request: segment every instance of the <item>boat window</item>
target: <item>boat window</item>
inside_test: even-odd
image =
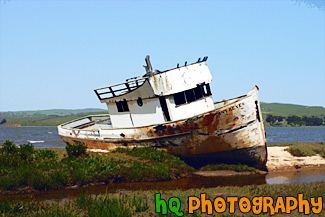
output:
[[[129,111],[129,108],[126,100],[124,100],[122,101],[116,102],[117,108],[119,113],[120,112],[124,112]]]
[[[189,103],[195,101],[196,100],[195,97],[194,93],[194,89],[189,89],[191,90],[186,90],[185,93],[186,97],[186,101]]]
[[[195,88],[181,92],[174,94],[174,100],[176,105],[180,105],[198,100],[205,96],[209,96],[212,95],[211,90],[209,84],[200,84]]]
[[[143,101],[140,96],[139,98],[138,96],[137,103],[140,107],[143,106]]]
[[[185,98],[184,92],[182,92],[174,94],[174,100],[176,105],[181,105],[186,103],[186,99]]]
[[[197,99],[199,99],[203,97],[202,85],[197,86],[194,90],[196,100]]]
[[[209,84],[205,84],[204,86],[203,84],[203,88],[204,96],[208,96],[212,95],[211,90]]]

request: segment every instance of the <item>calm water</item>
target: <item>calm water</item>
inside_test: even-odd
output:
[[[265,178],[266,184],[289,184],[304,183],[308,183],[321,181],[325,181],[325,169],[320,169],[322,170],[316,170],[304,171],[302,172],[298,170],[297,171],[293,171],[287,172],[289,171],[283,172],[278,172],[280,173],[272,172],[268,173]]]
[[[78,188],[59,190],[54,190],[38,193],[15,195],[1,195],[0,199],[11,199],[29,201],[32,199],[35,200],[62,201],[68,199],[75,198],[83,194],[90,194],[94,195],[119,192],[142,191],[152,190],[151,191],[181,190],[208,188],[212,188],[222,186],[239,186],[252,185],[273,184],[296,183],[307,183],[325,180],[325,176],[324,169],[320,171],[301,172],[297,171],[282,173],[270,173],[266,175],[253,175],[243,176],[221,177],[207,177],[197,176],[162,182],[129,183],[115,183],[100,185],[87,186],[82,188]]]
[[[0,144],[2,144],[7,140],[14,141],[15,144],[33,143],[34,147],[37,148],[65,148],[65,144],[58,135],[58,132],[56,127],[0,127]]]
[[[6,140],[10,140],[15,142],[16,144],[33,143],[35,148],[65,148],[65,144],[58,135],[56,127],[0,127],[0,144],[3,144]],[[300,141],[301,142],[325,142],[325,127],[265,127],[267,143],[283,143]]]
[[[325,142],[325,127],[265,127],[267,143],[283,143],[298,142],[296,141],[303,142]]]

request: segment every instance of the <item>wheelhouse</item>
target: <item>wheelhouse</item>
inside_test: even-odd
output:
[[[113,128],[139,127],[157,124],[162,124],[171,121],[176,121],[192,117],[209,111],[215,109],[210,86],[213,79],[206,63],[207,57],[200,59],[196,62],[191,64],[187,64],[168,70],[161,72],[157,70],[153,71],[149,58],[147,55],[146,60],[146,75],[129,79],[126,82],[94,90],[99,99],[102,103],[106,103],[110,116],[111,123]]]

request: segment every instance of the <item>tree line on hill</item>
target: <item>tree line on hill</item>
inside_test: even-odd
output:
[[[320,126],[325,125],[325,121],[324,117],[310,116],[304,116],[300,117],[295,115],[290,115],[287,117],[272,115],[267,115],[265,122],[272,124],[270,125],[282,125],[282,124],[285,120],[287,124],[293,126]]]

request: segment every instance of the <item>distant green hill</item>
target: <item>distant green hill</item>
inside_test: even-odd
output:
[[[290,104],[274,103],[265,103],[261,102],[261,107],[263,115],[264,116],[268,115],[266,114],[278,115],[286,117],[290,115],[294,115],[302,117],[303,116],[316,116],[318,117],[325,116],[325,108],[320,106],[306,106]]]
[[[20,124],[23,126],[56,126],[62,123],[66,122],[92,114],[104,114],[108,111],[104,109],[91,108],[86,109],[76,109],[72,110],[68,109],[55,109],[47,110],[27,111],[5,112],[0,112],[0,124],[4,118],[7,122],[3,124]],[[325,118],[325,108],[318,106],[304,106],[291,104],[273,103],[263,103],[262,101],[261,106],[264,121],[268,114],[286,117],[290,115],[296,115],[300,117],[305,116],[315,116]]]
[[[0,112],[0,117],[6,116],[7,117],[38,117],[57,116],[65,116],[74,115],[82,113],[86,113],[103,112],[103,113],[107,112],[107,110],[95,108],[88,108],[84,109],[59,109],[41,110],[25,111],[5,112]]]
[[[5,124],[20,124],[23,126],[56,126],[60,124],[92,114],[103,114],[108,113],[107,110],[94,108],[89,108],[87,109],[76,109],[72,110],[68,109],[56,109],[46,110],[28,111],[6,112],[0,112],[0,124],[5,118]]]

